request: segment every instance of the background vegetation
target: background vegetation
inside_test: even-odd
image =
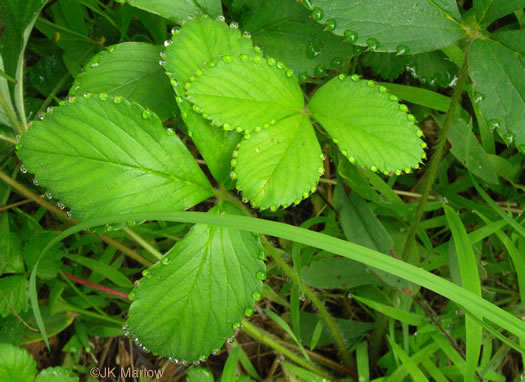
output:
[[[163,371],[160,381],[317,380],[517,381],[524,379],[525,338],[525,234],[523,170],[525,142],[525,0],[383,0],[369,1],[289,0],[130,0],[126,2],[93,0],[0,0],[0,364],[0,381],[94,381],[90,369],[109,367]],[[110,154],[127,145],[88,136],[85,145],[67,129],[83,123],[109,131],[113,107],[127,111],[116,117],[121,126],[136,123],[169,150],[157,163],[170,163],[171,173],[200,185],[195,192],[158,197],[148,183],[134,184],[138,195],[128,198],[130,183],[104,167],[52,156],[67,146],[80,151],[91,144]],[[251,82],[253,73],[242,65],[244,51],[269,63],[268,76],[253,82],[253,94],[270,97],[274,70],[281,70],[285,90],[293,91],[297,78],[313,118],[310,137],[286,136],[289,126],[251,126],[248,119],[259,110],[244,103],[239,110],[222,99],[209,105],[204,81],[215,81],[213,88],[229,89],[224,79],[230,67],[244,70],[237,80]],[[255,184],[265,175],[264,164],[272,161],[273,138],[304,144],[278,168],[284,175],[275,195],[261,197]],[[388,114],[393,130],[376,145],[371,136],[346,135],[330,125],[332,119],[372,126],[378,125],[381,97],[389,98],[397,113]],[[196,278],[190,265],[205,258],[204,237],[222,261],[234,253],[244,272],[234,273],[232,263],[210,262],[207,272],[235,292],[216,289]],[[190,279],[200,282],[193,312],[176,307],[172,300],[184,294],[183,288]],[[151,143],[134,149],[130,157],[151,162],[160,150]],[[365,105],[352,104],[356,93],[340,84],[363,87]],[[207,46],[214,65],[190,67],[203,53]],[[405,136],[396,119],[400,114],[414,134]],[[313,168],[313,176],[303,180],[299,164]],[[243,128],[218,120],[228,112]],[[224,326],[203,325],[222,307],[214,321]],[[259,155],[245,156],[248,141]],[[315,93],[331,80],[323,99]],[[403,145],[397,152],[388,142]],[[310,119],[299,122],[307,130]]]

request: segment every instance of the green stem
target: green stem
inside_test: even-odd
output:
[[[67,307],[68,310],[74,312],[101,320],[116,324],[122,327],[125,323],[125,321],[121,320],[115,319],[109,316],[105,316],[86,310],[78,308],[74,306],[68,304]]]
[[[310,288],[304,286],[297,274],[284,260],[265,236],[261,234],[261,240],[263,245],[268,251],[272,258],[278,265],[289,279],[303,291],[306,296],[318,310],[319,314],[324,321],[334,340],[345,365],[349,368],[353,368],[354,363],[350,353],[347,348],[341,331],[337,325],[334,318],[331,315],[324,304]],[[232,203],[244,212],[248,216],[252,216],[251,212],[247,209],[245,205],[226,190],[221,188],[215,192],[217,196]]]
[[[408,258],[415,239],[418,228],[423,216],[426,203],[435,180],[440,163],[443,156],[449,130],[455,116],[455,112],[461,99],[468,75],[469,61],[469,53],[472,40],[470,40],[465,51],[465,55],[463,65],[455,88],[451,100],[450,104],[440,137],[439,141],[429,167],[421,199],[417,210],[407,235],[406,245],[402,254],[401,259],[406,261]]]
[[[3,140],[14,145],[16,145],[17,144],[16,139],[13,138],[2,134],[0,134],[0,140]]]
[[[1,91],[0,94],[0,104],[6,113],[8,117],[13,125],[14,129],[20,134],[22,134],[24,130],[23,129],[20,124],[20,123],[14,114],[12,109],[10,108],[4,95]]]
[[[243,320],[242,325],[242,332],[243,332],[257,341],[266,345],[274,349],[281,354],[299,365],[321,376],[330,380],[333,378],[324,371],[316,366],[305,360],[276,341],[271,334],[253,325],[248,320]]]
[[[164,257],[163,256],[157,249],[152,246],[144,239],[143,238],[128,227],[126,227],[122,229],[126,234],[134,240],[146,250],[156,258],[160,260]]]

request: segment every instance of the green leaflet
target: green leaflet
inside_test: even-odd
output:
[[[312,16],[316,21],[325,24],[338,35],[347,37],[351,41],[362,46],[368,46],[375,50],[384,52],[413,53],[427,52],[451,45],[465,35],[460,23],[461,16],[454,0],[356,0],[352,1],[342,0],[309,0],[312,7]]]
[[[474,174],[490,184],[498,184],[498,178],[491,161],[488,155],[478,141],[472,131],[471,124],[462,119],[458,116],[452,123],[448,136],[448,138],[452,145],[451,152],[460,162]]]
[[[170,77],[179,83],[185,83],[195,72],[203,67],[207,63],[221,56],[226,55],[236,56],[242,53],[247,54],[253,54],[254,50],[250,38],[244,38],[239,30],[229,26],[223,22],[211,19],[207,17],[199,17],[184,24],[180,30],[175,29],[171,40],[166,43],[166,61],[164,66],[166,71]]]
[[[259,299],[262,288],[262,281],[265,277],[265,267],[261,255],[264,251],[258,240],[253,234],[223,227],[200,224],[193,227],[189,234],[169,251],[161,261],[144,272],[145,276],[129,296],[134,301],[131,306],[127,323],[129,333],[148,349],[158,354],[182,361],[204,360],[209,354],[221,347],[226,338],[232,336],[245,315],[250,316],[253,312],[254,299]],[[229,205],[222,205],[211,210],[209,214],[238,213],[236,209]]]
[[[255,43],[259,45],[266,54],[278,58],[294,69],[297,74],[304,73],[314,77],[316,67],[336,68],[348,62],[354,53],[352,45],[344,42],[343,38],[324,30],[323,26],[312,20],[309,16],[309,11],[294,0],[261,0],[248,2],[249,8],[243,15],[247,15],[243,18],[243,27],[250,32]]]
[[[150,111],[119,97],[111,99],[105,93],[98,96],[79,97],[56,108],[41,121],[35,122],[21,140],[19,156],[28,170],[34,174],[42,186],[47,187],[52,194],[70,208],[74,216],[80,219],[88,219],[106,213],[123,213],[133,211],[148,211],[181,210],[192,206],[208,198],[212,193],[210,184],[186,148],[174,133],[165,130],[157,116]]]
[[[183,114],[183,119],[188,129],[188,134],[192,139],[205,161],[211,173],[216,180],[228,188],[233,187],[233,182],[230,176],[231,169],[230,162],[233,151],[243,137],[233,131],[227,131],[212,125],[199,114],[195,112],[191,109],[191,105],[187,102],[183,102],[179,106]]]
[[[12,122],[9,118],[9,113],[13,113],[14,111],[9,90],[9,85],[5,77],[0,77],[0,93],[4,99],[0,104],[0,123],[8,126],[12,126]],[[4,64],[1,53],[0,55],[0,71],[5,72]]]
[[[2,248],[2,254],[0,257],[0,275],[7,273],[23,273],[25,270],[22,256],[21,241],[15,232],[10,232],[9,221],[9,213],[5,212],[0,217],[0,248]]]
[[[487,26],[496,20],[514,11],[525,7],[525,0],[474,0],[474,8],[478,22],[483,25]]]
[[[157,0],[153,1],[149,0],[128,0],[129,4],[136,7],[161,16],[177,23],[183,22],[184,20],[194,16],[207,15],[214,17],[222,15],[222,9],[220,0]]]
[[[0,380],[4,381],[33,382],[37,371],[36,366],[36,362],[27,350],[5,343],[0,343]]]
[[[78,376],[76,376],[69,370],[65,368],[61,367],[55,367],[51,368],[48,368],[42,371],[36,378],[35,382],[78,382],[79,380]]]
[[[23,60],[25,48],[31,31],[36,20],[41,10],[47,2],[47,0],[28,0],[24,1],[0,1],[0,18],[4,24],[4,30],[1,37],[0,44],[0,53],[3,59],[6,73],[17,80],[17,84],[14,87],[14,101],[19,114],[23,121],[25,121],[25,110],[23,92]]]
[[[392,81],[396,79],[404,72],[407,61],[407,57],[403,56],[398,56],[394,54],[375,52],[365,52],[362,57],[362,63],[366,66],[370,67],[374,75],[379,76],[383,79],[388,81]]]
[[[298,114],[280,121],[273,125],[263,129],[248,139],[243,140],[234,155],[232,162],[234,166],[234,177],[238,177],[237,189],[242,190],[243,198],[250,200],[253,206],[263,209],[270,208],[275,211],[281,205],[286,207],[293,203],[298,204],[302,198],[307,198],[311,192],[315,191],[317,182],[324,171],[323,164],[323,155],[312,125],[306,115]]]
[[[333,79],[320,88],[314,95],[310,101],[309,108],[315,118],[331,136],[342,152],[351,161],[375,171],[379,170],[388,173],[396,172],[400,174],[402,170],[409,172],[411,168],[417,167],[425,154],[423,149],[427,145],[419,138],[422,134],[414,122],[415,118],[407,113],[406,105],[398,104],[397,97],[388,94],[386,88],[382,86],[376,86],[374,82],[359,80],[359,76],[341,77]]]
[[[414,78],[418,79],[422,84],[427,84],[435,89],[439,86],[448,87],[453,87],[457,80],[458,68],[453,62],[449,60],[445,54],[440,51],[436,51],[408,56],[407,59],[407,70],[411,75]]]
[[[16,275],[12,276],[7,276],[0,279],[0,291],[2,292],[0,295],[0,317],[5,317],[12,314],[11,309],[19,313],[25,312],[29,308],[27,292],[28,283],[24,275]]]
[[[523,55],[508,48],[500,42],[488,40],[475,40],[472,45],[470,53],[470,75],[473,81],[473,88],[475,92],[475,98],[479,100],[480,108],[491,129],[495,129],[507,144],[515,143],[517,148],[524,154],[525,152],[525,59]],[[505,39],[505,32],[501,32],[498,38]]]
[[[176,110],[175,98],[169,80],[166,76],[163,69],[159,64],[160,55],[162,48],[150,44],[135,42],[129,42],[111,46],[105,51],[99,53],[86,64],[85,71],[77,76],[70,92],[70,96],[79,96],[86,92],[97,93],[105,92],[112,96],[120,96],[153,110],[163,122],[173,116]]]
[[[197,75],[184,85],[187,99],[194,104],[194,111],[205,113],[210,120],[216,125],[222,126],[226,130],[234,129],[238,132],[244,132],[248,134],[253,131],[258,132],[261,128],[303,111],[304,107],[303,95],[292,70],[287,70],[285,65],[271,57],[266,60],[259,56],[239,55],[241,56],[223,56],[220,61],[213,61]]]
[[[180,31],[175,30],[171,40],[166,43],[166,54],[164,66],[167,74],[172,79],[172,83],[176,92],[179,96],[183,95],[182,84],[192,75],[199,70],[208,62],[222,55],[250,54],[254,52],[251,40],[242,36],[237,29],[229,27],[223,22],[204,17],[200,17],[189,21],[183,25]],[[229,177],[230,169],[229,162],[234,148],[241,139],[238,135],[213,126],[200,115],[192,110],[189,103],[178,97],[179,107],[182,113],[182,117],[188,128],[189,134],[206,162],[212,174],[217,181],[229,187],[231,181]]]

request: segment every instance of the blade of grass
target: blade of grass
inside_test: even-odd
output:
[[[495,212],[502,218],[508,222],[508,224],[512,226],[521,236],[525,237],[525,228],[522,226],[515,220],[501,209],[490,197],[479,185],[471,173],[470,175],[471,179],[474,186],[478,192],[485,201],[491,208]]]
[[[125,214],[102,217],[81,223],[68,229],[51,241],[41,252],[40,257],[52,246],[67,237],[86,228],[94,227],[106,224],[125,222],[129,220],[154,220],[193,223],[200,223],[224,226],[240,230],[254,232],[297,242],[343,256],[389,273],[424,287],[445,297],[463,307],[471,313],[488,320],[520,338],[525,340],[525,322],[495,305],[471,292],[443,278],[417,267],[397,259],[343,240],[321,233],[307,230],[282,223],[244,216],[222,215],[216,215],[200,212],[154,212],[150,213],[139,213]],[[35,271],[38,267],[36,265],[31,274],[34,291],[31,300],[35,315],[39,314],[39,310],[34,277]],[[42,325],[39,329],[44,330]]]
[[[429,381],[411,357],[393,340],[391,336],[388,336],[387,339],[394,352],[399,358],[406,369],[414,381]]]
[[[457,212],[445,204],[444,208],[446,217],[454,239],[461,277],[462,286],[466,289],[481,297],[481,283],[478,271],[477,263],[472,246],[466,231]],[[465,381],[474,381],[476,370],[478,363],[481,349],[482,335],[482,326],[477,323],[468,314],[465,316],[466,326],[466,362],[464,374]]]

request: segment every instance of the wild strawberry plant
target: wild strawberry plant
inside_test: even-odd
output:
[[[33,183],[77,224],[60,235],[42,236],[41,250],[32,242],[24,262],[15,248],[22,244],[10,233],[10,213],[1,217],[5,253],[0,284],[9,311],[17,315],[27,310],[27,300],[13,297],[29,283],[23,273],[30,273],[29,288],[34,321],[47,345],[48,312],[39,307],[37,284],[57,276],[63,255],[56,255],[56,244],[73,234],[89,229],[111,245],[118,245],[109,235],[126,232],[150,253],[155,264],[130,250],[126,251],[144,266],[132,289],[130,280],[112,266],[72,253],[65,258],[104,276],[125,293],[112,289],[114,294],[131,300],[122,330],[142,350],[177,362],[197,364],[220,352],[225,342],[233,344],[239,330],[284,353],[300,367],[282,363],[285,375],[308,379],[330,375],[309,361],[298,302],[307,298],[321,317],[309,342],[313,351],[325,324],[347,369],[356,366],[350,351],[356,351],[358,375],[368,379],[368,349],[365,341],[352,345],[321,299],[309,287],[345,290],[368,286],[354,297],[361,307],[381,313],[371,355],[375,363],[385,329],[384,318],[401,322],[404,344],[399,346],[393,325],[386,343],[403,366],[386,372],[399,378],[445,378],[441,371],[418,356],[416,342],[409,344],[408,326],[432,333],[427,353],[458,351],[457,343],[437,334],[438,323],[424,321],[425,310],[410,300],[424,287],[452,300],[466,313],[463,324],[465,351],[459,355],[462,379],[501,376],[487,367],[489,334],[520,353],[525,337],[525,327],[513,308],[505,310],[482,294],[481,250],[474,245],[494,234],[498,249],[508,250],[521,301],[525,290],[525,263],[520,255],[525,231],[522,220],[507,215],[477,183],[481,181],[501,193],[501,180],[519,187],[519,170],[525,151],[523,1],[497,2],[478,0],[470,8],[453,0],[351,1],[304,0],[300,1],[157,1],[130,0],[121,8],[133,12],[153,37],[151,42],[126,41],[131,16],[110,13],[108,4],[73,5],[61,0],[39,16],[45,2],[11,2],[0,5],[7,26],[3,36],[0,121],[14,132],[0,135],[21,160],[20,173],[34,175]],[[34,117],[26,113],[24,94],[24,50],[33,25],[62,49],[67,73],[74,77],[68,87],[59,81]],[[269,310],[263,312],[292,338],[303,358],[265,337],[249,321],[263,295],[273,302],[283,298],[264,291],[263,282],[275,269],[276,264],[290,281],[290,323]],[[86,16],[89,11],[121,32],[121,37],[97,53],[88,51],[81,56],[72,43],[82,32],[60,26],[69,13]],[[135,233],[147,221],[194,223],[190,229],[167,235],[177,242],[162,253]],[[326,224],[323,234],[252,216],[272,217],[284,221],[309,198],[320,215],[304,224]],[[448,138],[454,160],[466,175],[457,185],[447,183],[447,166],[442,160]],[[424,179],[418,208],[402,201],[392,189],[395,183],[418,188]],[[428,167],[426,149],[434,134],[424,135],[423,128],[433,122],[443,128]],[[446,226],[447,242],[440,242],[442,231],[430,237],[420,224],[426,212],[444,211],[424,221],[426,229]],[[50,284],[54,311],[69,311],[71,303],[56,306],[64,287]],[[49,204],[4,174],[3,181],[49,208]],[[487,205],[469,201],[456,193],[472,188]],[[234,350],[224,370],[223,379],[233,371],[241,350]],[[392,227],[398,223],[409,228],[396,244]],[[0,358],[0,375],[13,367],[12,360]],[[443,202],[426,203],[431,192],[442,193]],[[464,206],[473,212],[468,221],[456,211]],[[483,225],[467,235],[466,221]],[[508,23],[499,31],[493,23],[505,16]],[[482,140],[480,145],[471,126],[474,117]],[[501,157],[497,156],[496,143],[507,144]],[[331,207],[337,214],[315,207],[319,202]],[[452,273],[432,273],[447,264]],[[423,87],[407,86],[413,76]],[[280,249],[266,235],[281,239]],[[84,282],[80,278],[59,273],[69,280]],[[511,340],[498,333],[500,329],[512,334]],[[465,90],[471,103],[460,102]],[[390,300],[383,291],[393,287]],[[101,47],[107,41],[90,39]]]

